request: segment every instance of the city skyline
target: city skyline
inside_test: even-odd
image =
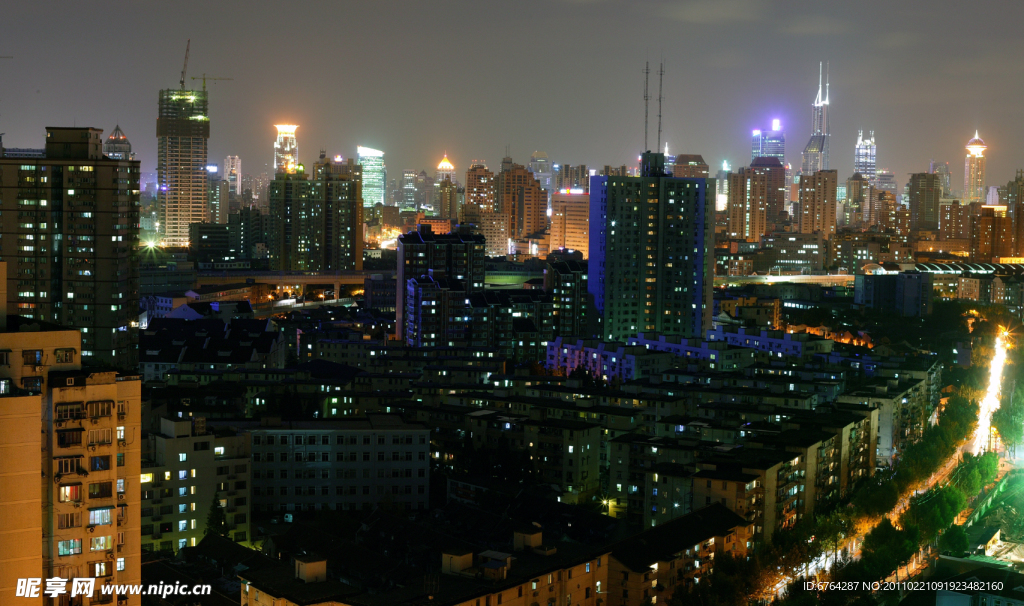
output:
[[[663,138],[676,153],[701,153],[710,164],[743,165],[750,131],[780,118],[792,142],[786,161],[798,168],[800,145],[812,134],[806,119],[808,96],[815,92],[815,62],[829,61],[833,115],[830,165],[847,178],[857,129],[875,130],[882,150],[878,164],[890,167],[902,183],[906,174],[927,170],[927,161],[958,162],[965,136],[980,129],[990,147],[989,184],[998,184],[1013,177],[1014,141],[1024,140],[1010,100],[1019,97],[1020,68],[1008,60],[1021,45],[1006,24],[1014,19],[974,13],[955,23],[936,5],[918,22],[899,18],[906,13],[921,14],[912,4],[900,5],[884,23],[875,23],[867,45],[858,32],[867,15],[847,8],[823,16],[800,3],[770,9],[742,0],[728,11],[710,4],[657,3],[643,14],[623,13],[621,2],[555,3],[508,18],[509,30],[529,21],[543,33],[561,31],[567,22],[599,35],[552,37],[548,52],[564,54],[569,39],[606,39],[571,47],[574,55],[586,59],[578,72],[583,85],[565,87],[556,74],[537,73],[538,85],[554,92],[538,103],[523,104],[502,96],[496,83],[461,96],[448,84],[433,97],[395,94],[405,83],[389,74],[398,52],[386,42],[405,41],[424,59],[455,56],[460,74],[484,67],[501,37],[477,31],[454,44],[438,42],[452,36],[430,34],[474,30],[473,24],[495,21],[490,6],[446,20],[444,11],[415,17],[394,10],[379,53],[345,69],[368,86],[347,87],[325,82],[315,66],[293,61],[266,95],[258,95],[275,60],[270,50],[244,35],[245,27],[217,33],[211,27],[223,7],[209,7],[210,26],[137,6],[111,17],[73,6],[67,15],[82,27],[52,26],[70,45],[82,40],[80,57],[88,62],[98,50],[84,43],[86,36],[119,34],[133,50],[125,61],[131,84],[124,86],[118,70],[85,77],[39,42],[21,34],[54,9],[31,12],[15,6],[4,53],[16,57],[0,65],[0,75],[13,84],[0,103],[0,131],[9,147],[30,147],[47,126],[78,124],[104,128],[118,123],[133,143],[145,176],[156,170],[155,142],[151,136],[153,90],[172,87],[179,78],[186,40],[193,40],[187,86],[199,87],[191,78],[206,72],[234,80],[209,82],[211,125],[210,158],[240,155],[253,175],[270,165],[265,149],[276,122],[306,124],[301,162],[311,163],[319,149],[353,158],[358,143],[387,151],[391,170],[432,168],[446,151],[455,166],[469,166],[471,158],[497,165],[507,144],[515,161],[525,163],[534,151],[545,151],[556,164],[635,164],[643,143],[642,63],[648,54],[665,53]],[[324,43],[323,27],[284,23],[279,26],[298,41],[297,55],[354,53],[370,44],[368,32]],[[779,33],[776,68],[747,63],[751,27]],[[987,31],[982,40],[932,41],[927,32],[954,27]],[[388,22],[369,8],[355,6],[347,17],[365,22],[367,32]],[[607,31],[634,24],[650,34],[607,45]],[[91,94],[71,97],[56,94],[53,78],[69,80]],[[600,94],[592,83],[611,73],[622,84]],[[528,62],[512,63],[510,75],[536,76]],[[830,45],[809,57],[803,44],[827,38]],[[872,82],[898,82],[887,96],[873,94]],[[258,5],[240,15],[241,24],[257,25]],[[455,129],[424,116],[458,115]],[[696,76],[707,84],[697,96],[686,83]],[[914,71],[926,56],[933,67],[927,74]],[[613,122],[603,133],[589,125]],[[240,53],[253,59],[244,63],[233,60]],[[666,35],[681,28],[688,36]],[[512,50],[526,50],[518,40]]]

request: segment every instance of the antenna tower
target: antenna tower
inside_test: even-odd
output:
[[[644,145],[644,151],[648,151],[648,105],[649,99],[648,88],[649,72],[650,74],[649,66],[649,62],[645,62],[645,67],[644,71],[645,77],[644,100],[645,104],[645,122]]]
[[[660,149],[661,145],[662,119],[662,84],[664,72],[663,63],[660,63],[659,68],[659,86],[658,109],[658,143],[657,148]]]

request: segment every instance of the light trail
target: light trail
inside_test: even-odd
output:
[[[1000,407],[1000,400],[1002,376],[1007,356],[1007,343],[1008,331],[1003,328],[997,337],[994,345],[995,353],[990,364],[989,382],[985,395],[979,404],[979,417],[973,440],[973,454],[978,455],[987,450],[989,444],[991,432],[991,420],[993,413]]]

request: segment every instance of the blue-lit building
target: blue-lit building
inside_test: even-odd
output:
[[[683,336],[687,338],[702,337],[711,324],[713,275],[714,179],[675,178],[665,171],[665,154],[648,152],[642,155],[640,177],[593,176],[590,182],[590,254],[588,266],[588,289],[600,318],[600,338],[612,340],[624,340],[641,332]]]
[[[786,166],[785,151],[785,134],[781,127],[780,119],[773,120],[771,130],[754,130],[752,134],[752,142],[751,161],[753,162],[756,158],[763,157],[771,157],[778,158],[782,165]]]

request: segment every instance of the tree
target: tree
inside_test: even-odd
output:
[[[992,417],[992,422],[1004,444],[1014,457],[1016,453],[1016,447],[1024,441],[1024,386],[1016,389],[1008,400],[1003,401]]]
[[[216,497],[214,497],[207,517],[206,527],[204,531],[204,535],[214,534],[222,536],[226,536],[227,532],[227,522],[225,513]]]
[[[955,557],[961,557],[968,548],[969,544],[968,535],[961,525],[953,525],[940,537],[940,548],[944,551],[948,552]]]

